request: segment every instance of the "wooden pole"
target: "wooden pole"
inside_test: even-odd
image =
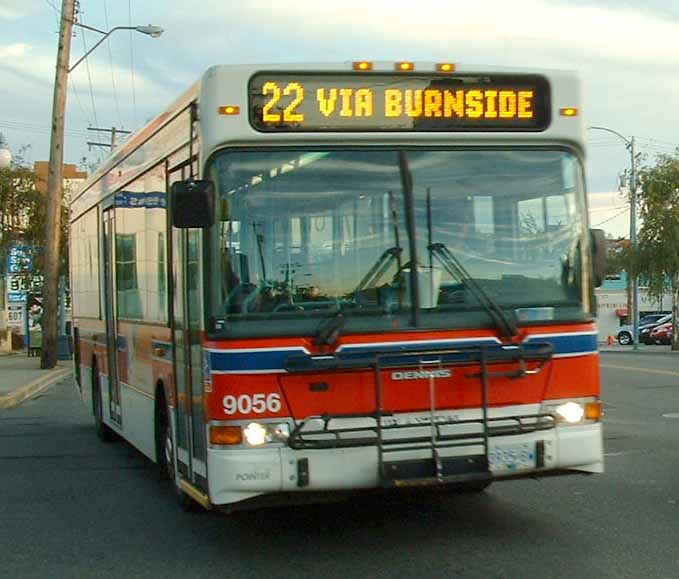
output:
[[[54,89],[50,152],[47,185],[47,205],[45,247],[45,264],[43,294],[43,303],[41,368],[46,369],[55,367],[57,360],[58,318],[58,289],[60,262],[60,250],[61,210],[63,195],[63,154],[65,115],[67,92],[67,84],[74,14],[74,0],[62,0],[62,7]]]

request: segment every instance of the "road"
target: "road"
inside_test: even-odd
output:
[[[126,444],[103,445],[95,437],[89,415],[77,399],[71,382],[62,382],[38,398],[0,415],[0,577],[153,577],[306,578],[459,577],[470,578],[593,577],[602,578],[679,577],[679,357],[650,355],[602,354],[606,429],[606,475],[506,482],[493,485],[485,494],[471,496],[437,492],[358,498],[349,502],[224,515],[212,513],[185,513],[178,508],[169,489],[160,482],[153,466]],[[677,417],[662,417],[674,411]]]

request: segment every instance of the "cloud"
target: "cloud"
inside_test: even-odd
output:
[[[54,81],[55,61],[55,55],[35,48],[27,44],[17,43],[0,47],[0,70],[4,70],[26,81],[30,81],[51,87]],[[69,74],[69,83],[75,83],[78,87],[89,86],[90,80],[94,94],[110,96],[112,88],[112,71],[108,63],[102,61],[97,66],[91,65],[88,73],[85,61]],[[166,87],[137,71],[135,75],[135,89],[141,98],[146,96],[153,97],[164,94],[169,98]],[[119,79],[130,79],[130,68],[113,65],[113,77]]]
[[[30,48],[29,44],[21,43],[16,43],[10,45],[0,46],[0,60],[12,59],[23,56],[27,54]]]
[[[222,54],[230,39],[239,36],[238,30],[257,30],[246,45],[251,53],[261,53],[266,46],[276,60],[284,59],[301,44],[316,47],[315,54],[321,57],[341,52],[351,57],[362,42],[369,41],[373,53],[389,51],[399,58],[434,55],[453,57],[458,61],[479,62],[478,58],[497,63],[498,53],[504,61],[530,65],[561,66],[565,63],[582,62],[582,54],[596,61],[647,62],[655,58],[658,62],[679,61],[679,24],[658,13],[638,10],[631,7],[556,4],[542,0],[511,2],[504,0],[486,0],[482,3],[420,1],[416,4],[395,2],[388,0],[325,2],[302,0],[291,2],[254,1],[246,3],[227,3],[211,0],[201,13],[210,13],[210,22],[201,21],[201,27],[211,29],[216,33],[201,34],[201,46],[196,48]],[[189,4],[176,8],[172,19],[190,26],[201,17]],[[244,53],[240,45],[234,53]]]
[[[34,10],[36,6],[36,0],[2,0],[2,5],[0,5],[0,20],[17,20],[31,14]]]

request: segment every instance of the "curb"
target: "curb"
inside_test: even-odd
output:
[[[51,372],[46,376],[41,377],[28,384],[18,388],[6,395],[0,396],[0,409],[7,409],[12,408],[20,404],[27,399],[32,397],[72,374],[72,368],[62,368],[57,371]]]
[[[617,354],[649,356],[674,356],[679,355],[679,351],[665,350],[658,351],[644,350],[639,350],[635,351],[631,349],[627,350],[618,349],[612,350],[599,349],[599,354]]]

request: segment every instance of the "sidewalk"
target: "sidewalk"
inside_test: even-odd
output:
[[[55,368],[48,370],[40,369],[40,357],[29,357],[25,353],[0,355],[0,409],[6,409],[17,405],[71,374],[72,370],[72,361],[60,361]]]
[[[639,344],[638,350],[634,350],[633,345],[622,346],[616,343],[616,344],[609,346],[609,345],[599,343],[599,349],[600,353],[614,353],[636,355],[679,355],[679,351],[672,351],[669,345],[653,345]]]

